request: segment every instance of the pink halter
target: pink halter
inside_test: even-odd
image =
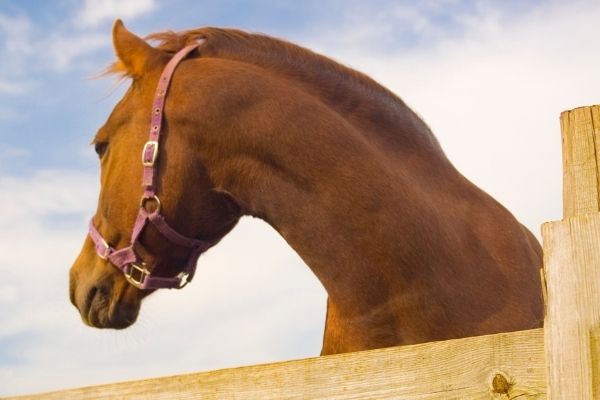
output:
[[[150,132],[149,137],[142,150],[143,178],[144,192],[141,199],[140,208],[133,227],[129,246],[118,250],[109,245],[95,226],[92,219],[89,225],[89,235],[94,243],[98,256],[110,262],[117,268],[122,271],[126,279],[134,286],[140,289],[181,288],[192,280],[199,256],[214,243],[208,242],[183,236],[168,225],[161,213],[161,205],[155,188],[156,163],[159,147],[159,139],[161,131],[165,98],[174,71],[180,61],[202,43],[197,43],[183,48],[168,62],[160,77],[153,102]],[[146,263],[134,252],[134,246],[138,240],[139,236],[149,221],[171,243],[192,249],[188,259],[182,271],[174,277],[164,277],[152,276],[151,272],[146,269]],[[155,201],[157,206],[156,210],[150,213],[146,211],[145,204],[149,200]]]

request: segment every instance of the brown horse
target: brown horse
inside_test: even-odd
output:
[[[541,249],[535,238],[506,209],[466,179],[450,163],[427,126],[400,99],[368,77],[303,48],[270,37],[231,30],[210,28],[150,35],[161,44],[154,48],[116,22],[113,29],[113,41],[118,60],[113,69],[133,79],[130,87],[94,139],[101,165],[101,189],[94,225],[116,250],[129,245],[130,232],[138,211],[142,170],[138,156],[146,141],[154,92],[161,72],[174,53],[203,37],[204,43],[177,66],[166,101],[157,180],[163,215],[169,224],[184,235],[214,243],[227,234],[244,214],[261,218],[278,231],[318,277],[329,295],[322,353],[327,354],[533,328],[542,325],[543,307],[538,269],[541,265]],[[123,328],[135,322],[142,299],[153,291],[131,286],[116,267],[97,256],[92,242],[88,237],[70,272],[70,294],[85,323],[100,328]],[[136,251],[143,256],[154,276],[176,276],[191,250],[170,243],[151,225],[142,232]]]

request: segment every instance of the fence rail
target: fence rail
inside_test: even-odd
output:
[[[332,399],[416,399],[420,400],[447,399],[600,399],[600,106],[578,108],[561,114],[564,178],[564,220],[544,224],[542,230],[544,241],[544,267],[541,274],[545,287],[546,316],[544,329],[498,334],[285,362],[89,387],[14,398],[23,399],[148,399],[304,399],[309,398]]]
[[[543,338],[543,329],[531,330],[367,351],[270,364],[245,367],[75,389],[26,397],[26,399],[93,399],[104,398],[127,399],[280,399],[410,399],[428,400],[509,398],[544,399],[546,389]]]

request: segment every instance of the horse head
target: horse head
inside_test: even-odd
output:
[[[113,26],[113,44],[118,59],[117,68],[131,79],[131,85],[106,122],[98,131],[93,142],[99,158],[101,186],[97,208],[90,224],[90,232],[70,272],[70,297],[86,324],[100,328],[124,328],[135,322],[143,299],[161,285],[147,285],[142,281],[150,276],[157,282],[172,282],[185,271],[187,280],[190,266],[194,267],[199,253],[217,242],[234,227],[241,215],[240,208],[230,194],[213,184],[199,156],[193,150],[197,132],[186,116],[186,107],[190,102],[180,86],[171,87],[167,101],[163,100],[164,112],[154,107],[155,93],[162,71],[174,54],[153,47],[126,29],[118,20]],[[160,132],[152,132],[151,119],[159,118]],[[157,141],[148,141],[148,131],[156,135]],[[162,132],[160,143],[157,135]],[[151,177],[147,183],[149,170]]]

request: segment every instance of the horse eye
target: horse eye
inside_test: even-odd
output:
[[[105,152],[107,148],[108,144],[107,142],[99,142],[95,143],[95,152],[97,153],[98,157],[102,157]]]

